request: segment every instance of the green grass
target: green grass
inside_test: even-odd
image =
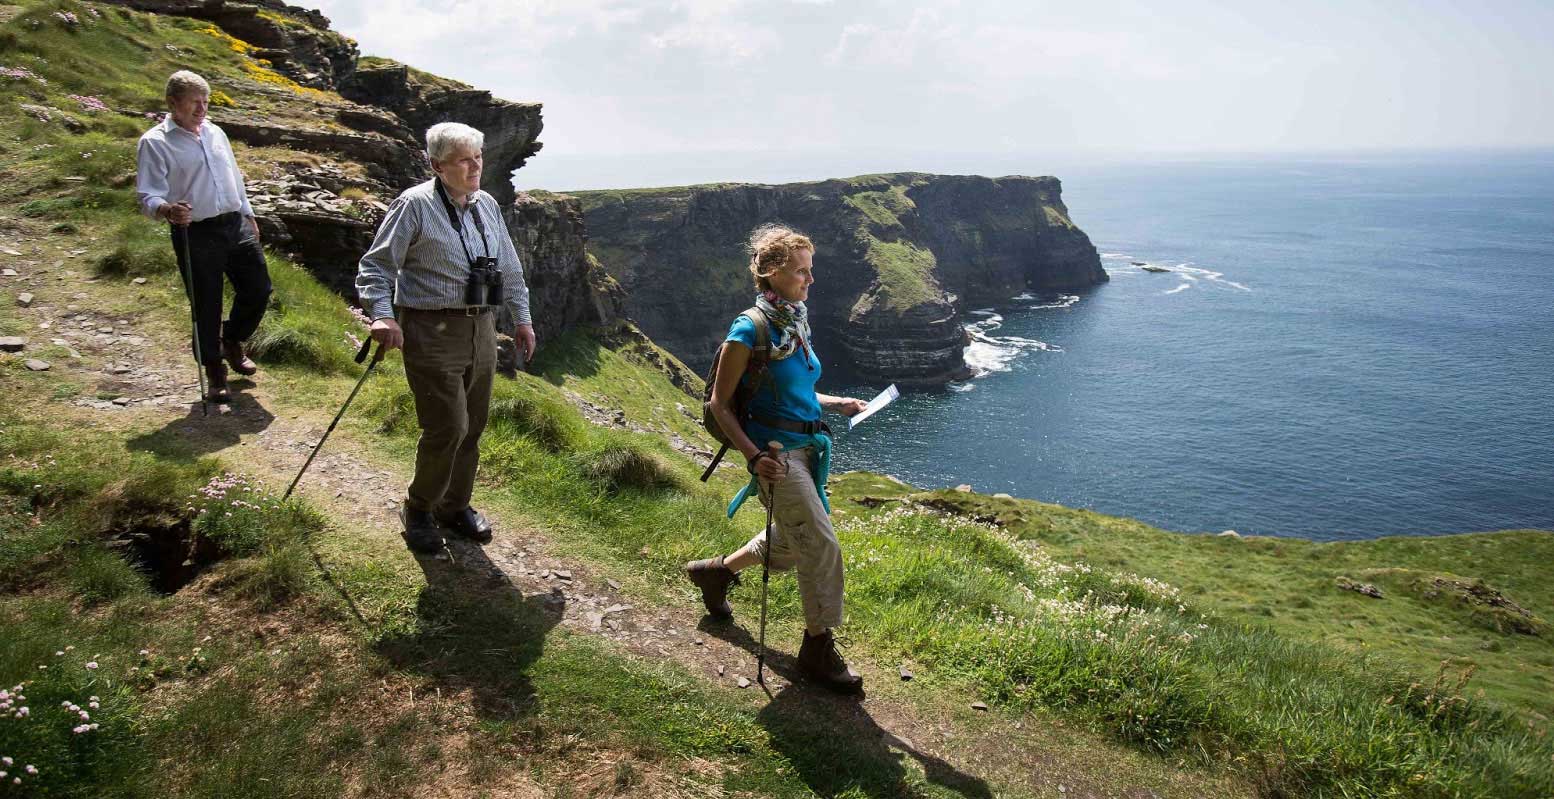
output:
[[[865,258],[878,274],[878,298],[882,307],[898,314],[927,302],[942,298],[943,294],[934,277],[936,260],[932,252],[907,241],[882,241],[870,238]]]

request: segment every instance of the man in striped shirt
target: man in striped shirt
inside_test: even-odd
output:
[[[244,351],[244,343],[257,329],[269,302],[271,284],[252,208],[246,196],[244,180],[224,131],[206,119],[210,90],[208,83],[194,72],[177,71],[166,84],[167,118],[140,137],[137,150],[137,194],[142,212],[151,218],[171,222],[174,248],[194,308],[196,349],[209,380],[209,399],[221,403],[229,402],[225,361],[242,376],[258,371]],[[233,284],[234,298],[229,318],[222,323],[223,276]]]
[[[478,442],[486,422],[496,362],[496,317],[513,326],[513,337],[528,361],[536,345],[521,264],[494,197],[481,190],[483,134],[459,123],[440,123],[426,131],[427,150],[436,177],[401,194],[391,205],[371,246],[360,262],[355,286],[361,306],[372,320],[371,335],[385,347],[403,349],[406,376],[412,391],[421,432],[414,475],[401,510],[405,541],[413,551],[430,554],[444,547],[443,532],[486,544],[493,535],[488,521],[470,506],[478,459]]]

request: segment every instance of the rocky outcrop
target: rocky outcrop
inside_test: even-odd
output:
[[[415,143],[376,132],[355,132],[287,126],[246,115],[230,113],[216,113],[211,115],[231,139],[255,146],[277,146],[318,153],[339,155],[362,164],[370,176],[385,184],[402,189],[427,179],[431,174],[424,153]]]
[[[354,41],[329,29],[329,20],[317,11],[291,6],[278,0],[254,0],[240,3],[223,0],[104,0],[111,3],[149,12],[207,20],[230,35],[258,48],[252,55],[268,60],[276,71],[305,86],[323,89],[334,89],[355,70],[359,52]]]
[[[842,355],[865,375],[903,383],[938,384],[968,374],[962,353],[967,341],[960,319],[966,303],[995,303],[1027,291],[1052,292],[1082,288],[1108,279],[1087,236],[1070,221],[1057,178],[945,176],[906,173],[776,186],[731,184],[623,191],[581,192],[592,251],[626,290],[625,311],[656,341],[697,370],[704,370],[724,331],[720,323],[750,304],[753,292],[741,243],[755,226],[776,220],[797,226],[817,242],[816,283],[809,306],[823,352]]]
[[[424,130],[439,122],[456,121],[478,128],[485,135],[483,188],[504,205],[513,201],[512,174],[543,146],[537,139],[542,128],[541,105],[537,103],[516,103],[494,98],[489,92],[427,74],[385,59],[364,59],[351,77],[339,85],[340,94],[350,100],[388,110],[401,119],[424,147]]]

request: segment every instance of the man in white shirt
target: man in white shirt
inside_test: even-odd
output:
[[[268,304],[271,286],[257,226],[240,171],[224,131],[206,119],[210,90],[208,83],[194,72],[178,71],[169,78],[166,89],[167,118],[140,137],[137,155],[137,193],[142,212],[150,218],[168,221],[181,274],[190,276],[193,286],[185,285],[195,309],[197,351],[209,380],[209,400],[229,403],[226,362],[241,375],[253,375],[258,369],[245,353],[244,343],[258,327]],[[232,282],[235,296],[229,317],[222,323],[223,275]],[[191,263],[184,263],[186,251]]]

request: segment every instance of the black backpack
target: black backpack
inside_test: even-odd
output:
[[[751,402],[758,389],[770,382],[774,393],[776,389],[768,369],[770,358],[770,340],[769,323],[764,312],[757,307],[751,307],[740,313],[754,324],[756,340],[744,374],[753,378],[741,380],[731,400],[733,414],[743,427],[749,419]],[[705,379],[702,426],[722,445],[700,478],[705,483],[733,444],[720,426],[713,412],[713,391],[717,377],[718,362],[727,341],[720,343]]]

